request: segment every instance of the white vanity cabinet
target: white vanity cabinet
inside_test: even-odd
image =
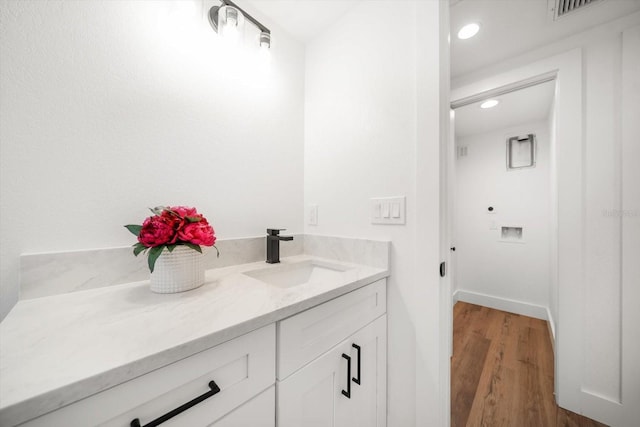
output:
[[[386,427],[386,288],[383,280],[279,322],[277,405],[278,427]]]
[[[256,427],[275,427],[275,325],[272,324],[181,360],[22,424],[21,427],[83,426],[128,427],[154,425],[154,421],[200,396],[199,402],[162,423],[162,427],[181,426],[198,427],[202,426],[233,427],[251,426]]]
[[[161,425],[165,427],[276,427],[349,427],[386,427],[386,280],[383,279],[211,348],[110,388],[24,423],[19,427],[140,427]],[[73,399],[74,391],[67,391],[64,398]]]

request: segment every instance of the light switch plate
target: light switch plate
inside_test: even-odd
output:
[[[406,223],[406,217],[405,213],[406,209],[406,196],[399,196],[397,197],[373,198],[371,199],[371,223],[374,224],[397,225],[402,225]]]

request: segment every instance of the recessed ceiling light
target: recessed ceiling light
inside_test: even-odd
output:
[[[494,107],[499,104],[499,101],[494,99],[489,99],[481,104],[479,108],[486,109]]]
[[[476,35],[478,32],[480,28],[479,24],[475,23],[470,23],[461,28],[456,36],[460,39],[468,39]]]

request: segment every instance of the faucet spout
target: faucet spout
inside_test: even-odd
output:
[[[267,229],[267,236],[266,240],[267,246],[267,250],[266,263],[280,263],[279,254],[279,241],[291,241],[294,239],[293,236],[279,236],[280,231],[284,231],[286,229]]]

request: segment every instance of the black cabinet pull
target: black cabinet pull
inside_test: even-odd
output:
[[[343,353],[341,357],[347,360],[347,388],[346,392],[343,388],[342,393],[343,395],[350,399],[351,391],[351,357],[346,354]]]
[[[130,427],[154,427],[163,423],[185,411],[210,397],[211,397],[220,392],[220,389],[213,379],[208,384],[210,391],[203,394],[184,404],[160,417],[142,426],[138,418],[133,419],[130,424]]]
[[[361,385],[360,378],[361,380],[361,348],[360,346],[356,344],[352,344],[352,347],[356,349],[357,353],[357,378],[355,377],[352,378],[353,382],[354,382],[359,385]]]

